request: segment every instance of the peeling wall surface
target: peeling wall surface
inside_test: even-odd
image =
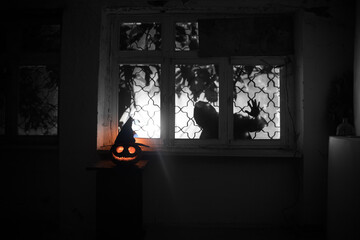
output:
[[[254,1],[204,1],[198,0],[182,1],[178,0],[166,1],[163,6],[155,6],[146,1],[83,1],[38,1],[23,1],[22,8],[30,10],[36,8],[63,8],[63,15],[59,126],[59,152],[54,163],[59,178],[52,183],[59,186],[59,200],[60,230],[62,239],[94,239],[96,222],[96,172],[87,170],[88,165],[97,159],[96,145],[97,137],[97,107],[99,56],[102,10],[106,8],[121,9],[126,12],[135,9],[146,12],[173,11],[192,12],[196,11],[211,12],[267,13],[288,12],[293,13],[296,18],[295,30],[296,56],[296,96],[297,102],[296,123],[300,131],[300,139],[303,159],[281,158],[269,158],[211,157],[207,158],[187,157],[161,157],[149,163],[143,171],[143,195],[144,223],[148,225],[175,224],[175,225],[238,226],[256,225],[279,226],[297,222],[304,225],[324,226],[326,213],[327,160],[328,143],[327,114],[326,110],[331,80],[354,69],[354,38],[353,5],[344,5],[343,1],[287,1],[283,0],[273,1],[260,0]],[[359,23],[357,29],[357,45],[355,59],[356,92],[360,92],[360,65]],[[355,107],[360,108],[360,98],[355,93]],[[357,111],[357,130],[359,135],[359,111]],[[19,6],[18,1],[16,6],[8,8],[15,11]],[[38,168],[33,171],[47,171],[42,168]]]

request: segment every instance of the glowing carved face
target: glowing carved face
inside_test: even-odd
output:
[[[135,161],[141,152],[141,148],[136,144],[129,143],[125,143],[123,144],[122,144],[114,146],[113,147],[111,151],[113,158],[118,161],[123,162]]]

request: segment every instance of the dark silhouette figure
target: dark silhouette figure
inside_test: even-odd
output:
[[[255,100],[249,100],[248,103],[250,110],[245,112],[249,115],[247,116],[243,116],[239,114],[233,114],[234,122],[234,139],[251,139],[249,132],[253,132],[260,131],[267,125],[266,120],[259,115],[261,110],[260,107],[260,103]],[[197,123],[203,130],[201,134],[200,139],[205,139],[218,138],[218,126],[219,118],[218,114],[215,109],[211,104],[202,101],[198,101],[195,105],[194,112],[194,117]]]

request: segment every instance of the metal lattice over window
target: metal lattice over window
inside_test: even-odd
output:
[[[216,69],[216,65],[199,65],[195,64],[193,65],[176,65],[175,70],[175,138],[196,139],[200,138],[202,130],[200,126],[198,125],[194,116],[195,103],[205,101],[212,105],[218,112],[219,106],[219,78]]]
[[[120,80],[119,89],[119,109],[121,112],[119,123],[119,128],[123,125],[130,116],[134,119],[133,128],[136,137],[147,138],[160,138],[160,89],[159,85],[160,79],[160,65],[138,64],[134,64],[132,65],[120,65],[119,70],[119,76]]]
[[[264,65],[233,65],[233,82],[234,86],[233,109],[234,114],[246,115],[250,109],[248,103],[249,100],[257,100],[261,110],[260,116],[266,120],[266,126],[260,131],[250,133],[252,139],[280,139],[280,67]]]
[[[23,66],[19,68],[20,76],[20,90],[19,105],[18,128],[18,135],[57,135],[57,129],[58,95],[58,89],[59,77],[57,71],[46,66]]]
[[[221,146],[232,149],[257,146],[285,146],[289,138],[290,121],[288,114],[291,103],[288,98],[289,94],[291,76],[289,56],[274,55],[282,49],[264,49],[272,55],[255,55],[260,52],[255,51],[253,57],[237,55],[229,55],[232,47],[237,47],[236,42],[239,36],[221,41],[221,33],[230,36],[234,26],[241,26],[239,19],[235,19],[235,23],[228,19],[218,22],[212,18],[210,24],[206,23],[207,16],[195,16],[201,19],[201,24],[194,16],[164,15],[136,15],[129,17],[116,15],[109,18],[112,27],[108,28],[110,39],[108,51],[110,58],[107,65],[100,69],[100,74],[105,80],[100,85],[107,94],[99,95],[99,109],[100,115],[98,128],[99,146],[107,146],[111,144],[124,123],[131,117],[133,121],[134,137],[138,139],[153,139],[161,147],[170,147],[186,146],[191,148],[201,145]],[[247,42],[251,37],[241,38],[238,44],[249,44],[253,50],[261,41]],[[216,41],[206,41],[206,46],[202,46],[201,36],[216,36]],[[220,35],[213,31],[210,25],[215,23],[221,31]],[[279,37],[277,32],[271,32],[269,38],[285,40]],[[230,23],[230,27],[219,28],[221,23]],[[246,47],[240,46],[234,53],[238,54]],[[253,22],[261,27],[262,18]],[[218,48],[226,48],[224,55]],[[277,46],[272,40],[270,46]],[[105,75],[110,68],[110,76]],[[252,22],[252,19],[247,19],[246,23]],[[215,55],[211,52],[216,47]],[[117,106],[115,112],[112,106]],[[244,28],[251,26],[247,23]]]

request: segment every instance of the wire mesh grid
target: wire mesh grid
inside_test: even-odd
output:
[[[257,65],[253,66],[245,65],[233,65],[233,85],[234,83],[233,92],[234,96],[233,101],[233,113],[237,114],[246,115],[246,111],[250,110],[248,103],[249,100],[256,100],[260,103],[261,111],[260,116],[266,120],[267,124],[261,131],[249,133],[253,139],[280,139],[280,74],[281,68],[276,66],[264,65]]]
[[[19,73],[20,77],[19,84],[19,103],[18,126],[18,135],[57,135],[58,115],[58,88],[59,80],[58,71],[48,66],[39,65],[41,66],[19,66]]]
[[[160,102],[160,65],[140,64],[134,64],[132,65],[120,65],[120,96],[122,92],[130,92],[130,94],[122,94],[128,97],[121,99],[120,105],[124,106],[125,110],[119,120],[119,128],[131,116],[134,120],[132,127],[135,133],[135,137],[148,138],[160,138],[160,111],[161,107]]]
[[[199,139],[203,129],[199,127],[194,118],[194,110],[196,102],[203,101],[210,103],[214,107],[217,112],[219,112],[219,80],[217,66],[213,64],[207,65],[189,64],[191,65],[181,64],[175,66],[175,94],[176,92],[175,101],[175,139]]]

